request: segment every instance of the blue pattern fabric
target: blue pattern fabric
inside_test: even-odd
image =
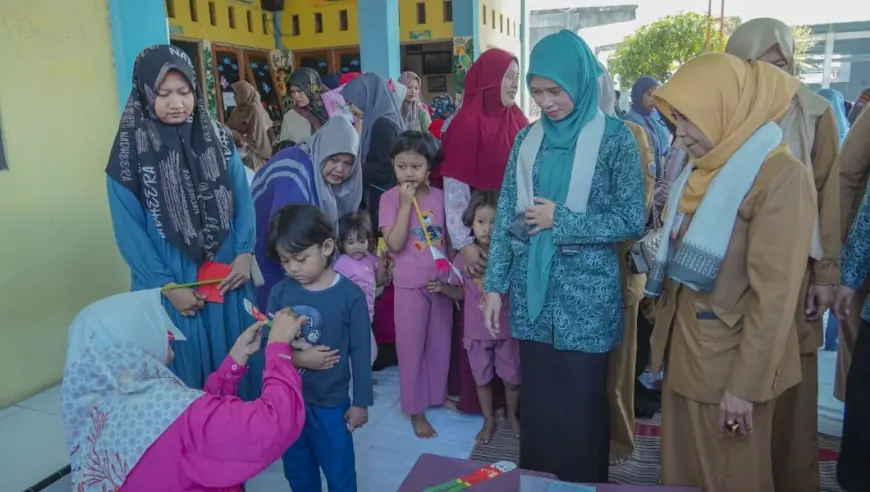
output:
[[[607,353],[621,341],[623,330],[623,309],[617,243],[639,238],[644,231],[645,213],[644,185],[639,152],[633,135],[621,120],[608,116],[608,126],[615,129],[602,141],[592,183],[586,213],[572,212],[561,203],[557,203],[553,223],[553,239],[559,249],[554,258],[543,311],[536,321],[532,322],[527,309],[527,274],[529,266],[530,244],[512,236],[509,231],[514,222],[517,193],[516,175],[519,150],[531,127],[524,128],[516,137],[500,192],[485,281],[485,292],[510,293],[511,334],[518,339],[550,344],[557,349],[594,353]],[[535,193],[539,188],[540,165],[550,150],[544,140],[536,157],[533,172]]]
[[[646,129],[651,138],[654,154],[653,172],[656,176],[661,165],[671,145],[671,134],[664,122],[661,114],[655,109],[646,116],[633,108],[624,115],[625,120],[630,121],[639,125]]]
[[[157,288],[171,282],[184,283],[196,281],[198,266],[184,255],[173,245],[161,237],[153,220],[133,193],[108,176],[106,180],[110,212],[117,245],[122,256],[131,269],[132,291]],[[223,304],[209,303],[193,317],[183,317],[166,298],[162,297],[162,303],[173,322],[186,337],[187,341],[171,342],[175,357],[169,368],[190,388],[203,388],[207,377],[219,367],[240,334],[253,321],[244,310],[243,301],[246,297],[253,298],[253,284],[248,284],[227,294]],[[253,202],[250,195],[245,168],[235,149],[228,163],[233,201],[233,217],[228,236],[215,256],[213,261],[230,264],[238,254],[253,253],[255,240]],[[252,359],[250,369],[239,385],[239,396],[246,400],[256,399],[260,395],[263,364]]]
[[[870,185],[865,193],[842,250],[841,267],[841,284],[854,290],[858,290],[863,284],[870,274]],[[863,306],[861,317],[866,321],[870,322],[870,298]]]
[[[838,90],[828,88],[826,89],[821,89],[816,93],[830,102],[834,113],[838,128],[838,134],[841,147],[851,126],[847,117],[846,112],[844,96]]]

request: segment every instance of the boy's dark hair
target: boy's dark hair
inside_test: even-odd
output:
[[[267,254],[274,260],[279,261],[278,246],[294,255],[312,246],[319,246],[329,239],[334,239],[334,234],[331,222],[327,216],[317,207],[309,204],[290,204],[279,210],[270,223],[267,250]]]
[[[405,152],[411,152],[419,154],[425,158],[430,171],[440,164],[443,159],[443,153],[441,143],[433,136],[427,132],[423,132],[410,130],[401,133],[395,142],[390,155],[390,161],[392,162],[398,154]]]
[[[497,206],[498,196],[498,191],[490,191],[476,190],[471,196],[469,203],[462,216],[462,222],[465,227],[472,228],[476,211],[480,208],[486,206],[492,207],[494,210]]]
[[[365,239],[368,240],[368,249],[370,253],[374,253],[376,249],[376,244],[372,230],[371,220],[368,213],[361,211],[344,214],[339,220],[339,248],[343,250],[344,243],[352,236],[359,240]]]

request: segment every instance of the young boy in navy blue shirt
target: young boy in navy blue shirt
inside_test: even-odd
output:
[[[364,425],[368,419],[368,408],[373,402],[370,351],[371,326],[365,295],[356,284],[336,273],[331,266],[336,247],[331,223],[321,210],[311,205],[289,205],[278,212],[270,225],[268,251],[280,260],[288,278],[273,286],[268,301],[268,312],[273,314],[289,306],[296,314],[307,318],[301,330],[297,347],[324,345],[339,351],[339,361],[330,369],[302,372],[303,394],[306,405],[306,423],[299,440],[291,446],[283,456],[284,472],[293,492],[321,492],[321,469],[331,492],[357,492],[352,431]],[[352,373],[353,377],[352,399],[349,393]]]

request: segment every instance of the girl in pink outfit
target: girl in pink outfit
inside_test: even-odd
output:
[[[508,421],[515,434],[519,437],[519,348],[517,340],[511,337],[509,326],[509,307],[507,302],[503,302],[500,314],[500,330],[492,333],[485,328],[481,295],[483,279],[466,276],[464,283],[464,326],[463,343],[477,388],[477,393],[484,419],[483,427],[476,437],[478,443],[489,443],[496,428],[496,420],[493,406],[493,378],[496,374],[504,381]],[[477,190],[472,195],[467,208],[462,217],[463,225],[471,230],[474,241],[482,251],[488,251],[494,222],[498,192]],[[462,272],[462,258],[457,254],[456,265]]]
[[[275,317],[266,349],[262,396],[253,402],[244,402],[234,395],[250,356],[260,349],[262,324],[254,324],[242,333],[217,371],[209,375],[204,391],[186,387],[167,367],[173,356],[169,340],[184,341],[184,337],[173,324],[162,305],[160,289],[124,293],[100,300],[82,310],[70,326],[66,366],[61,391],[63,420],[67,429],[73,491],[77,492],[119,490],[123,492],[242,491],[242,484],[276,461],[300,435],[305,417],[300,376],[291,363],[289,341],[297,335],[302,321],[283,311]]]
[[[342,254],[333,266],[334,270],[352,281],[362,289],[366,297],[370,321],[374,319],[374,304],[377,287],[383,285],[387,282],[387,269],[381,267],[378,257],[374,255],[376,246],[370,220],[366,212],[353,212],[344,215],[339,220],[339,248]],[[377,343],[372,332],[371,343],[371,361],[373,365],[377,357]]]
[[[430,406],[444,405],[446,398],[451,342],[452,320],[452,302],[444,295],[427,291],[427,285],[439,275],[426,240],[426,230],[434,247],[445,248],[444,192],[427,184],[431,168],[440,160],[440,145],[431,134],[408,130],[399,136],[391,153],[391,161],[396,174],[398,185],[386,191],[380,199],[379,224],[388,249],[393,253],[394,267],[396,346],[399,364],[400,400],[403,413],[410,415],[415,435],[426,438],[436,435],[424,412]],[[414,198],[418,202],[423,220],[419,219],[413,204]]]

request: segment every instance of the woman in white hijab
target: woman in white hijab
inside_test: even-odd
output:
[[[290,360],[290,341],[298,334],[302,320],[287,312],[277,314],[269,331],[262,394],[258,401],[244,402],[235,395],[241,377],[245,374],[249,357],[260,349],[262,324],[257,322],[242,333],[219,368],[208,377],[204,390],[186,387],[167,367],[173,356],[170,339],[184,344],[184,337],[162,307],[160,289],[134,291],[105,298],[81,310],[70,327],[67,360],[61,389],[62,417],[68,433],[72,487],[79,492],[112,490],[143,491],[242,491],[241,485],[274,462],[299,437],[305,418],[300,377]]]
[[[783,131],[783,138],[793,155],[803,162],[814,176],[818,197],[818,212],[816,216],[814,235],[795,319],[800,339],[802,382],[779,397],[775,410],[772,451],[775,489],[789,492],[818,491],[820,486],[818,462],[817,406],[818,402],[818,369],[817,350],[823,343],[822,317],[832,304],[834,297],[834,286],[839,283],[842,236],[841,226],[838,152],[840,145],[836,116],[828,101],[801,84],[788,111],[778,122]],[[796,74],[795,41],[791,27],[776,19],[758,17],[739,26],[729,39],[725,52],[748,61],[757,60],[769,63],[792,75]]]

